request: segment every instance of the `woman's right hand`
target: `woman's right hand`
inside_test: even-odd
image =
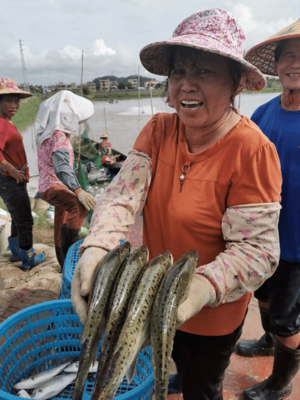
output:
[[[13,169],[9,171],[9,173],[15,180],[16,178],[17,183],[21,183],[24,182],[25,174],[25,172],[21,170],[19,170],[15,168],[13,168]]]
[[[85,298],[91,294],[93,283],[94,274],[97,267],[99,263],[102,259],[107,253],[107,251],[101,248],[95,247],[88,247],[83,253],[75,269],[72,281],[71,288],[71,297],[73,306],[82,324],[85,322],[87,314],[87,303]]]

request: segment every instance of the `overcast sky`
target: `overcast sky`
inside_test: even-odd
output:
[[[246,50],[287,26],[300,17],[300,0],[252,0],[243,1],[211,0],[205,1],[195,0],[66,0],[10,0],[1,2],[0,27],[0,77],[14,78],[18,84],[23,82],[19,40],[23,40],[25,61],[28,80],[31,84],[49,85],[59,82],[81,84],[81,55],[84,50],[84,82],[88,81],[100,76],[113,74],[120,77],[137,74],[139,68],[140,76],[153,77],[140,65],[139,52],[145,45],[171,37],[174,30],[181,21],[193,13],[210,8],[222,8],[235,14],[246,34]]]

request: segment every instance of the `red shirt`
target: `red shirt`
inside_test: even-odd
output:
[[[0,161],[1,163],[4,159],[16,168],[20,168],[27,164],[27,159],[22,136],[17,130],[16,127],[6,120],[0,117]],[[28,183],[29,179],[29,169],[27,166],[25,173],[25,179]],[[8,172],[5,171],[0,174],[10,176]]]

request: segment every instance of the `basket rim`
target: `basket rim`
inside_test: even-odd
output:
[[[45,302],[31,306],[19,311],[8,318],[0,324],[0,338],[2,335],[6,335],[7,330],[11,327],[17,322],[19,322],[22,318],[27,317],[34,313],[44,311],[57,306],[58,309],[68,307],[73,307],[71,299],[59,299]],[[142,382],[139,385],[125,393],[119,395],[115,398],[119,400],[124,400],[134,398],[134,396],[145,390],[150,386],[154,385],[154,373],[153,368],[151,374]],[[25,399],[7,392],[0,389],[0,400],[10,400]],[[83,400],[90,400],[90,396],[84,393]],[[5,344],[4,342],[0,347],[0,351]]]

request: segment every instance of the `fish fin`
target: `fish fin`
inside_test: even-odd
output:
[[[138,354],[137,354],[134,359],[127,371],[126,373],[126,377],[129,384],[131,384],[133,380],[135,374],[137,361],[138,357]]]

